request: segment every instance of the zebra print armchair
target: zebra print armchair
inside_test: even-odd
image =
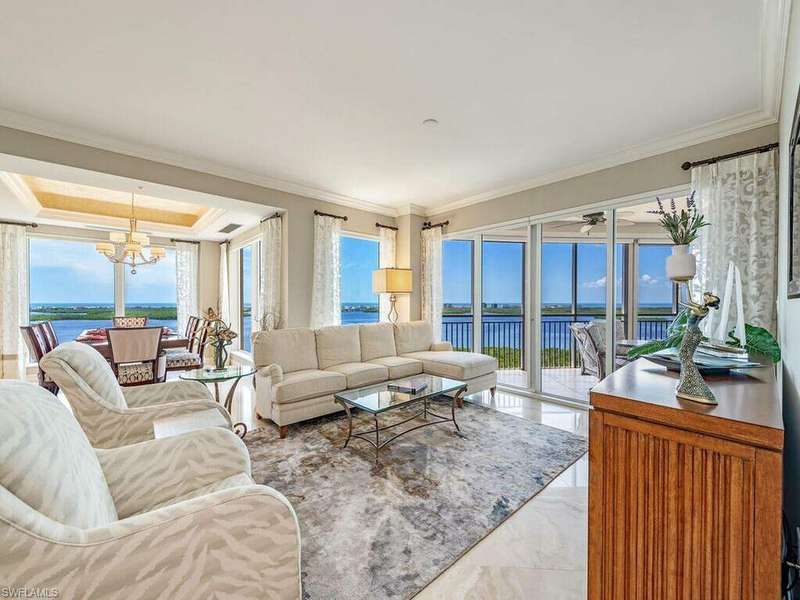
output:
[[[286,498],[272,488],[254,484],[250,474],[250,458],[244,444],[232,432],[219,428],[201,429],[188,434],[105,450],[95,450],[68,409],[54,396],[38,386],[22,381],[0,381],[0,571],[5,588],[55,592],[59,598],[163,598],[180,599],[217,598],[298,600],[301,596],[299,528],[295,513]]]
[[[96,350],[81,342],[67,342],[60,345],[40,359],[40,366],[65,394],[77,419],[93,446],[97,448],[110,448],[149,440],[154,438],[153,423],[156,419],[211,409],[218,410],[232,429],[231,419],[227,410],[213,399],[205,385],[195,381],[176,381],[131,387],[120,386],[109,364]]]

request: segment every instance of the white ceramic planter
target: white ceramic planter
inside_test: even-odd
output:
[[[666,274],[672,281],[683,282],[691,280],[696,275],[696,258],[689,250],[689,245],[674,245],[672,248],[672,255],[666,258]]]

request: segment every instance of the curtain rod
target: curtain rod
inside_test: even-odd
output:
[[[313,215],[319,216],[323,216],[330,217],[347,221],[349,217],[345,216],[336,215],[315,210]]]
[[[199,241],[189,240],[184,240],[172,238],[171,237],[169,241],[174,243],[179,242],[184,243],[195,244],[199,245],[200,243]]]
[[[376,221],[375,226],[379,228],[383,228],[393,230],[398,232],[399,228],[394,226],[386,225],[377,222]]]
[[[29,222],[31,223],[25,222],[16,222],[12,221],[0,220],[0,224],[12,225],[16,225],[34,228],[35,228],[39,227],[37,223]]]
[[[272,215],[264,218],[260,220],[260,223],[276,218],[279,218],[283,215],[279,212],[277,212]]]
[[[433,224],[429,221],[423,223],[422,230],[425,230],[437,227],[441,227],[443,228],[449,225],[449,220],[438,223]]]
[[[769,144],[715,157],[698,161],[690,162],[689,161],[685,162],[681,165],[682,170],[688,170],[694,167],[709,164],[713,164],[719,161],[746,155],[751,154],[766,152],[778,147],[780,145],[777,142]]]

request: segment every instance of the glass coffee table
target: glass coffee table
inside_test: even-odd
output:
[[[371,444],[375,449],[375,462],[379,462],[380,450],[401,436],[424,427],[445,423],[452,423],[457,431],[460,431],[455,416],[455,408],[463,405],[463,396],[467,388],[466,382],[430,375],[419,375],[413,377],[390,381],[380,384],[357,389],[343,391],[335,394],[335,400],[344,407],[348,418],[348,436],[342,448],[347,447],[351,438],[358,438]],[[411,417],[384,427],[379,426],[379,415],[391,411],[411,405],[420,402],[423,407]],[[373,429],[353,432],[353,421],[352,408],[356,408],[371,414],[375,425]],[[452,393],[450,416],[441,415],[431,411],[429,406],[430,400]],[[410,380],[426,383],[426,388],[414,394],[392,391],[386,386]],[[381,432],[390,430],[420,417],[426,421],[383,440],[380,437]]]
[[[198,381],[208,385],[213,383],[217,403],[221,403],[219,383],[226,381],[233,381],[223,404],[229,414],[232,412],[232,403],[237,385],[240,379],[255,374],[256,370],[253,366],[230,366],[220,370],[208,368],[200,368],[183,372],[178,376],[183,380],[187,380]],[[243,438],[247,431],[246,425],[241,422],[233,424],[233,430],[239,437]]]

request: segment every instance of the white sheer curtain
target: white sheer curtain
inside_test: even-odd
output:
[[[396,230],[383,227],[379,227],[379,268],[392,268],[396,267]],[[389,294],[380,294],[379,299],[379,318],[381,322],[389,322],[390,298]]]
[[[728,267],[731,261],[740,269],[743,293],[742,306],[746,322],[775,332],[776,322],[777,256],[777,213],[776,151],[753,154],[692,169],[692,186],[699,209],[711,225],[700,230],[700,235],[693,245],[697,258],[697,277],[693,292],[709,291],[723,297]],[[711,332],[719,327],[720,311],[712,310],[704,323],[704,331]],[[725,327],[729,332],[735,325],[736,308],[735,299],[730,311],[731,321]]]
[[[442,227],[432,227],[422,231],[421,267],[422,291],[422,318],[432,323],[435,341],[441,340],[442,326],[442,308],[443,302],[442,279]]]
[[[190,316],[198,315],[198,278],[199,244],[187,242],[176,242],[176,276],[177,298],[177,322],[178,332],[184,333]]]
[[[230,324],[230,292],[229,269],[229,242],[222,242],[220,246],[219,277],[219,289],[218,308],[220,318],[226,323]]]
[[[25,353],[24,344],[19,327],[28,323],[28,280],[27,235],[24,226],[0,224],[0,379],[23,379],[25,375]]]
[[[332,325],[339,325],[341,321],[340,288],[340,253],[341,219],[319,215],[315,215],[313,279],[312,286],[312,298],[310,320],[310,327],[315,328]]]
[[[271,330],[279,327],[281,320],[281,274],[282,252],[282,218],[278,216],[264,221],[260,224],[260,264],[258,293],[253,318],[253,331],[266,330]]]

